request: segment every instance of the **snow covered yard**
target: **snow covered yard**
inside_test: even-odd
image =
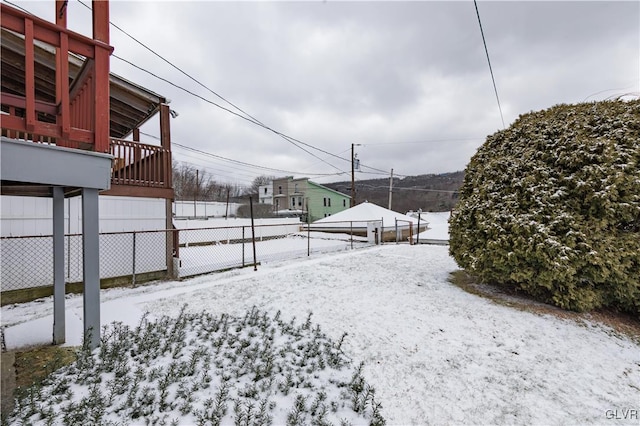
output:
[[[450,216],[450,212],[425,212],[421,214],[421,219],[428,223],[428,229],[416,236],[413,236],[413,242],[419,242],[425,244],[448,244],[449,238],[449,227],[448,220]]]
[[[444,246],[389,245],[308,259],[262,265],[256,273],[250,269],[230,271],[179,282],[164,283],[132,289],[115,289],[102,292],[102,320],[104,324],[117,320],[135,327],[146,310],[155,318],[165,314],[176,316],[185,303],[189,312],[207,311],[217,315],[224,313],[241,317],[254,306],[273,315],[280,310],[284,319],[304,320],[313,311],[313,319],[330,338],[337,340],[347,332],[342,349],[356,364],[364,360],[364,378],[376,388],[376,399],[382,403],[382,414],[390,424],[638,424],[638,414],[624,418],[621,413],[639,409],[640,381],[640,345],[598,324],[581,325],[573,321],[516,310],[465,292],[447,281],[450,272],[457,269]],[[2,320],[9,349],[50,340],[52,325],[52,301],[48,300],[2,308]],[[67,338],[70,345],[80,344],[82,307],[81,295],[67,298]]]

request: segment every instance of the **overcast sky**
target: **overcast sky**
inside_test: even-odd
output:
[[[278,170],[247,167],[196,154],[174,145],[174,159],[192,163],[221,181],[245,185],[261,174],[307,176],[320,183],[351,179],[350,150],[353,143],[363,166],[356,179],[386,177],[393,167],[395,176],[450,172],[463,169],[485,138],[503,127],[473,1],[447,2],[422,1],[410,2],[212,2],[136,2],[111,0],[110,20],[212,90],[272,128],[323,151],[299,144],[303,150],[275,134],[190,95],[113,57],[110,70],[172,100],[169,106],[180,114],[170,122],[173,142],[228,158]],[[630,93],[640,95],[640,2],[477,2],[506,127],[521,114],[558,104],[598,100]],[[192,81],[112,26],[111,39],[115,54],[223,106],[234,108]],[[90,35],[90,11],[76,0],[69,0],[69,28]],[[37,15],[53,21],[54,1],[34,2],[11,1]],[[159,136],[158,119],[141,129],[146,133]],[[143,142],[158,143],[143,135]]]

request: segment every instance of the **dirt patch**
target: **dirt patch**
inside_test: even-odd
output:
[[[598,323],[610,328],[613,332],[627,337],[640,345],[640,318],[628,314],[607,310],[600,310],[584,313],[569,311],[535,300],[530,296],[523,292],[487,284],[478,283],[472,276],[462,270],[451,272],[449,281],[466,292],[489,299],[496,303],[513,308],[542,315],[552,315],[559,318],[571,320],[581,324],[592,323]]]
[[[12,411],[14,402],[14,398],[16,390],[23,389],[40,382],[54,371],[75,361],[76,357],[76,348],[72,347],[50,346],[36,347],[19,351],[2,353],[2,417],[4,421],[6,415]]]
[[[15,356],[16,384],[17,387],[27,387],[33,384],[39,383],[47,376],[54,371],[64,366],[72,363],[76,358],[76,348],[72,347],[47,346],[45,347],[39,347],[28,350],[17,352]]]

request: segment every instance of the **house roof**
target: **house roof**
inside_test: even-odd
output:
[[[310,181],[308,177],[294,178],[291,176],[284,177],[273,179],[272,184],[275,184],[276,182],[285,181],[294,183],[295,182],[299,182],[303,181],[308,184],[336,194],[349,199],[352,197],[348,195],[333,189],[317,183]],[[276,194],[279,195],[281,194]]]
[[[418,219],[384,208],[372,203],[366,201],[358,205],[343,211],[313,222],[314,225],[323,224],[331,225],[332,229],[336,227],[335,222],[356,222],[377,221],[382,220],[385,226],[394,226],[396,220],[401,221],[406,226],[409,222],[417,224]],[[348,223],[344,226],[349,227]]]
[[[336,194],[346,198],[351,199],[351,196],[338,191],[320,184],[310,181],[308,181],[308,184],[313,185],[322,189]]]
[[[110,77],[110,137],[122,139],[130,134],[134,128],[138,128],[157,112],[161,103],[167,103],[166,98],[112,73]],[[2,28],[0,41],[1,45],[1,92],[24,97],[25,93],[25,82],[24,61],[25,49],[23,36]],[[35,56],[35,92],[36,100],[52,104],[56,103],[55,71],[56,65],[55,47],[36,40],[34,44]],[[79,76],[86,61],[81,56],[69,53],[69,78],[71,83]],[[45,115],[38,118],[43,121],[55,122],[55,116],[49,116]]]

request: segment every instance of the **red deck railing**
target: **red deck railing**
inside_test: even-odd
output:
[[[171,150],[157,146],[149,145],[138,142],[115,139],[111,139],[110,154],[114,156],[111,181],[113,185],[123,185],[147,187],[162,188],[172,188]]]
[[[93,150],[99,152],[109,152],[109,56],[113,50],[107,43],[84,36],[52,23],[2,4],[0,26],[24,37],[24,96],[2,92],[0,101],[5,112],[2,116],[2,133],[8,136],[32,141],[53,143],[59,146]],[[55,73],[56,103],[49,103],[36,99],[36,86],[34,44],[38,40],[56,48],[56,69]],[[69,79],[69,52],[77,54],[86,59],[85,67],[70,88]]]

